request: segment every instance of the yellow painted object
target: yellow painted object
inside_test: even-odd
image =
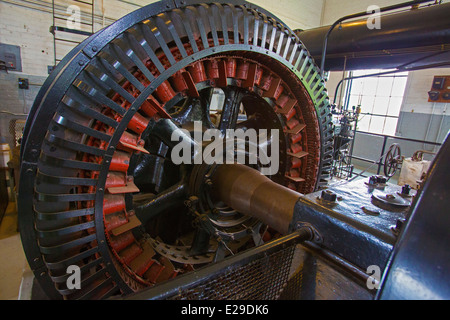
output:
[[[8,144],[9,143],[3,142],[1,143],[0,144],[0,168],[6,169],[7,167],[8,169],[8,162],[10,161],[11,157],[11,150]]]

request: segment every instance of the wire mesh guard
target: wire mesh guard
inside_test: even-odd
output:
[[[294,257],[297,245],[293,244],[285,248],[275,252],[256,259],[245,265],[233,268],[226,268],[222,274],[215,277],[216,278],[206,280],[194,287],[177,294],[169,298],[171,300],[269,300],[286,299],[297,296],[299,287],[296,285],[298,278],[298,273],[294,273],[296,265]]]
[[[9,122],[9,132],[11,136],[11,142],[13,142],[13,146],[12,144],[11,147],[15,147],[21,144],[19,142],[23,135],[23,131],[25,126],[26,120],[22,119],[14,119]]]

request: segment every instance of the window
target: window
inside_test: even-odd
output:
[[[349,95],[347,99],[349,108],[361,106],[361,113],[358,122],[358,131],[362,131],[390,135],[395,135],[396,128],[407,80],[408,72],[400,72],[384,75],[354,79],[347,85],[351,85]],[[353,71],[353,76],[359,76],[390,71],[388,70],[361,70],[357,71]]]

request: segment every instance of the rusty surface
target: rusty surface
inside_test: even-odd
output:
[[[286,234],[293,216],[294,208],[301,194],[274,182],[256,170],[246,166],[238,164],[231,165],[221,165],[217,170],[212,178],[213,182],[215,196],[223,201],[228,205],[240,212],[257,218],[282,234]]]

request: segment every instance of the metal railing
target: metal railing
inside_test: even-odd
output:
[[[378,159],[369,159],[353,155],[353,150],[349,156],[350,160],[350,165],[353,159],[365,162],[372,163],[373,165],[377,165],[377,175],[379,175],[384,164],[383,159],[386,153],[387,143],[388,139],[392,139],[404,141],[413,142],[430,145],[437,146],[441,146],[442,143],[435,142],[422,140],[403,137],[398,136],[394,136],[381,134],[362,131],[355,131],[355,137],[357,133],[365,135],[382,137],[383,139],[380,155]]]

